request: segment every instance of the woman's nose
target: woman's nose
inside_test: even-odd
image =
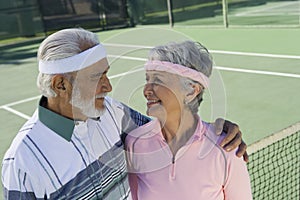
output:
[[[153,93],[153,84],[151,83],[146,83],[144,87],[143,94],[144,92],[144,95],[146,98],[152,95]]]

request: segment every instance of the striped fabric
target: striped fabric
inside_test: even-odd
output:
[[[68,124],[74,126],[74,130],[69,142],[58,133],[53,131],[39,120],[40,111],[36,111],[32,118],[22,127],[5,155],[2,165],[2,181],[5,199],[108,199],[112,200],[123,199],[128,199],[130,195],[129,187],[127,179],[127,173],[122,141],[120,136],[137,127],[149,121],[148,118],[116,101],[109,98],[106,99],[107,112],[98,120],[94,120],[90,119],[85,122],[80,122]],[[51,114],[45,119],[51,118]]]

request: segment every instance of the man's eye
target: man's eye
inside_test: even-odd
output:
[[[93,75],[89,78],[92,80],[100,80],[102,78],[102,74],[98,74],[100,75]]]

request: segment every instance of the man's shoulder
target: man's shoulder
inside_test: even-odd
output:
[[[5,157],[4,155],[4,160],[7,159],[15,159],[16,156],[20,154],[23,154],[25,148],[26,150],[27,146],[26,140],[29,140],[31,135],[35,132],[37,131],[36,126],[39,122],[38,120],[37,113],[34,113],[32,117],[21,127],[16,135],[12,141],[10,146],[6,152]]]

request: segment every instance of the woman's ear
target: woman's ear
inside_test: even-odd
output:
[[[196,98],[197,95],[200,94],[203,89],[201,85],[197,83],[189,83],[190,90],[189,88],[187,95],[186,93],[185,102],[186,104],[191,102],[194,98]]]

